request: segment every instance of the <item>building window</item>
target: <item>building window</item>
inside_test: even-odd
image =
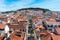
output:
[[[53,27],[53,25],[48,25],[48,27]]]
[[[44,32],[46,30],[41,28],[40,27],[40,32]]]
[[[53,26],[56,28],[57,26],[58,25]]]
[[[49,31],[52,31],[52,29],[49,29]]]
[[[60,28],[60,25],[57,26]]]

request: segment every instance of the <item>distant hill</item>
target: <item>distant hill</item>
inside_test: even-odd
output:
[[[27,10],[36,10],[34,11],[42,10],[43,12],[50,11],[49,9],[39,8],[23,8],[16,11]]]
[[[34,10],[35,11],[42,10],[43,12],[50,11],[49,9],[39,8],[21,8],[23,9],[19,9],[15,11],[27,10]],[[4,12],[1,13],[7,13],[16,12],[14,11],[8,11]]]
[[[29,12],[30,13],[29,15],[31,14],[31,10],[33,15],[35,14],[36,15],[44,14],[49,11],[50,14],[51,10],[48,9],[44,9],[44,8],[22,8],[22,9],[19,9],[15,11],[6,11],[6,12],[1,12],[2,15],[12,15],[13,16],[13,15],[17,15],[18,14],[19,15],[21,13],[21,15],[28,15],[27,12]],[[24,10],[26,10],[25,12]],[[21,12],[19,13],[19,11]],[[26,14],[23,13],[26,13]],[[28,11],[28,10],[30,10]],[[39,10],[41,10],[39,11]],[[22,12],[21,11],[22,11]],[[40,12],[41,11],[41,12]]]

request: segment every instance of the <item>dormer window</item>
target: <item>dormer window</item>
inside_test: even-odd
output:
[[[22,33],[23,32],[17,32],[16,36],[17,36],[21,37]]]
[[[16,36],[21,37],[21,35],[17,34],[16,35]]]
[[[53,26],[56,28],[57,26],[58,25]]]
[[[60,28],[60,25],[59,26]]]
[[[57,26],[60,28],[60,25]]]
[[[53,27],[53,25],[48,25],[48,27]]]
[[[12,33],[12,31],[9,31],[9,33]]]
[[[45,30],[46,29],[39,28],[40,30],[40,32],[44,32]]]

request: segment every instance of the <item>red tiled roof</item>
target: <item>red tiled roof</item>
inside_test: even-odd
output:
[[[57,34],[60,34],[60,28],[55,28]]]
[[[60,22],[49,22],[48,20],[47,24],[60,24]]]
[[[24,40],[24,34],[22,32],[21,37],[15,35],[18,33],[16,31],[10,35],[11,39],[14,40]]]
[[[40,33],[41,36],[42,34],[41,39],[44,40],[51,40],[51,36],[49,32],[47,30],[44,32]]]
[[[43,36],[42,39],[43,40],[51,40],[51,36],[48,34],[47,36]]]
[[[40,32],[40,35],[45,35],[51,33],[47,30],[43,31],[45,32]]]
[[[60,40],[60,35],[51,34],[52,39],[55,40]]]
[[[2,40],[4,36],[1,36],[0,34],[0,40]]]
[[[21,17],[16,19],[19,21],[28,21],[28,18],[26,17]]]
[[[6,24],[0,24],[0,29],[4,29],[5,25]]]

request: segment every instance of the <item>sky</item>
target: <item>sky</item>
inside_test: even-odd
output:
[[[36,7],[41,8],[49,9],[53,11],[60,11],[60,0],[0,0],[0,11],[6,11],[17,10],[23,8],[28,8],[32,7],[30,8],[34,7],[32,8],[38,8]]]

